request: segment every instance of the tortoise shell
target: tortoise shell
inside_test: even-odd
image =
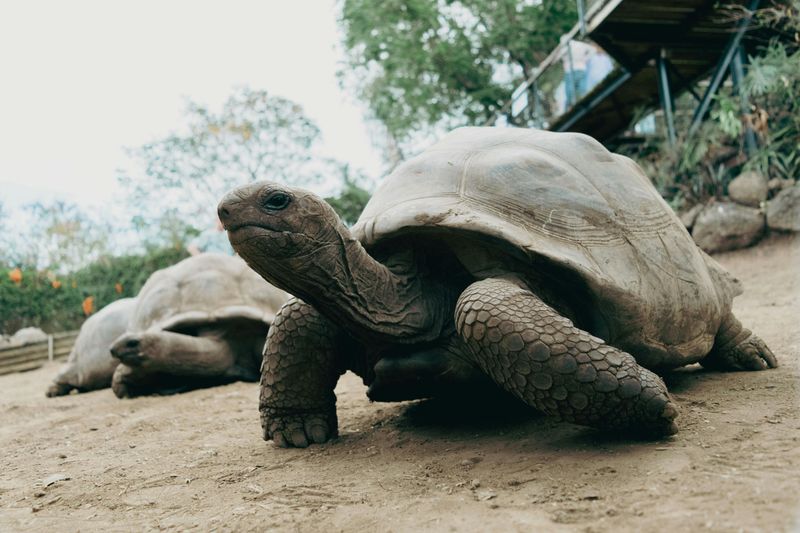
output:
[[[710,350],[721,320],[730,310],[732,298],[740,292],[737,281],[698,248],[682,224],[639,167],[628,158],[611,153],[590,136],[525,129],[472,127],[455,130],[390,174],[374,194],[352,231],[368,250],[410,242],[396,237],[411,235],[435,236],[446,243],[462,236],[483,237],[473,242],[502,243],[521,253],[525,260],[514,267],[518,271],[545,268],[559,276],[574,279],[585,286],[586,302],[599,318],[593,333],[634,355],[641,364],[650,367],[675,367],[699,360]],[[480,280],[481,272],[467,266]]]
[[[271,324],[276,314],[287,298],[286,293],[268,284],[240,258],[214,253],[205,253],[187,258],[169,267],[153,273],[137,295],[137,304],[128,328],[128,332],[141,332],[149,330],[180,331],[195,327],[218,324],[235,319],[247,319]]]

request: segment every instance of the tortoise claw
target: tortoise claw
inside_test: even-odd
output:
[[[762,339],[752,333],[748,338],[735,346],[723,352],[713,352],[700,362],[704,367],[715,370],[748,370],[753,371],[770,369],[779,367],[777,358]]]
[[[283,448],[295,447],[300,448],[305,448],[312,444],[321,444],[337,436],[337,424],[335,415],[331,416],[324,413],[304,413],[282,416],[265,416],[261,422],[264,429],[263,438],[267,440],[272,440],[276,446]]]

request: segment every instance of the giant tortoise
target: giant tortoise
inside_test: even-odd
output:
[[[370,387],[368,394],[374,400],[423,397],[457,384],[469,386],[483,375],[533,408],[574,423],[661,436],[676,432],[677,406],[655,371],[698,362],[713,369],[765,369],[778,365],[765,343],[742,326],[731,312],[731,299],[741,291],[737,282],[698,247],[637,165],[584,135],[509,128],[460,128],[390,174],[367,205],[357,224],[349,231],[326,203],[312,193],[268,181],[230,191],[218,209],[235,250],[266,280],[298,296],[282,307],[269,333],[262,370],[260,404],[264,437],[281,446],[305,446],[337,435],[334,387],[341,372],[353,369]]]
[[[215,253],[206,253],[187,258],[174,265],[153,273],[141,289],[127,331],[114,341],[110,353],[121,362],[113,374],[112,388],[117,397],[130,397],[153,393],[169,393],[241,380],[257,382],[265,338],[277,311],[288,297],[284,292],[266,283],[239,258]]]

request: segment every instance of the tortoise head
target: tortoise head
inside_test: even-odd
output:
[[[299,273],[307,271],[309,264],[315,261],[326,263],[326,255],[336,255],[344,240],[351,239],[349,232],[333,209],[320,197],[308,191],[272,182],[259,182],[240,187],[230,192],[223,198],[218,207],[218,215],[236,252],[255,270],[269,281],[288,291]]]
[[[332,208],[321,198],[307,191],[271,182],[261,182],[238,188],[228,193],[219,204],[218,213],[233,247],[251,268],[272,284],[300,298],[357,337],[378,336],[384,340],[400,336],[426,342],[438,337],[446,324],[452,320],[452,309],[441,305],[442,299],[437,291],[423,291],[412,262],[398,262],[394,271],[372,257],[341,221]]]

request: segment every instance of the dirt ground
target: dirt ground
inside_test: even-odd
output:
[[[745,283],[745,294],[736,300],[735,310],[742,321],[766,340],[780,359],[781,368],[766,372],[719,374],[691,367],[665,377],[681,409],[679,434],[655,443],[621,440],[588,429],[557,423],[506,403],[485,408],[466,402],[369,403],[358,379],[347,374],[337,387],[341,437],[333,442],[303,450],[283,450],[261,440],[257,409],[258,384],[238,384],[173,396],[120,401],[109,390],[46,400],[45,387],[57,370],[56,363],[28,373],[0,377],[0,531],[259,530],[342,531],[800,531],[800,394],[800,239],[772,238],[755,248],[721,255],[717,258]]]

